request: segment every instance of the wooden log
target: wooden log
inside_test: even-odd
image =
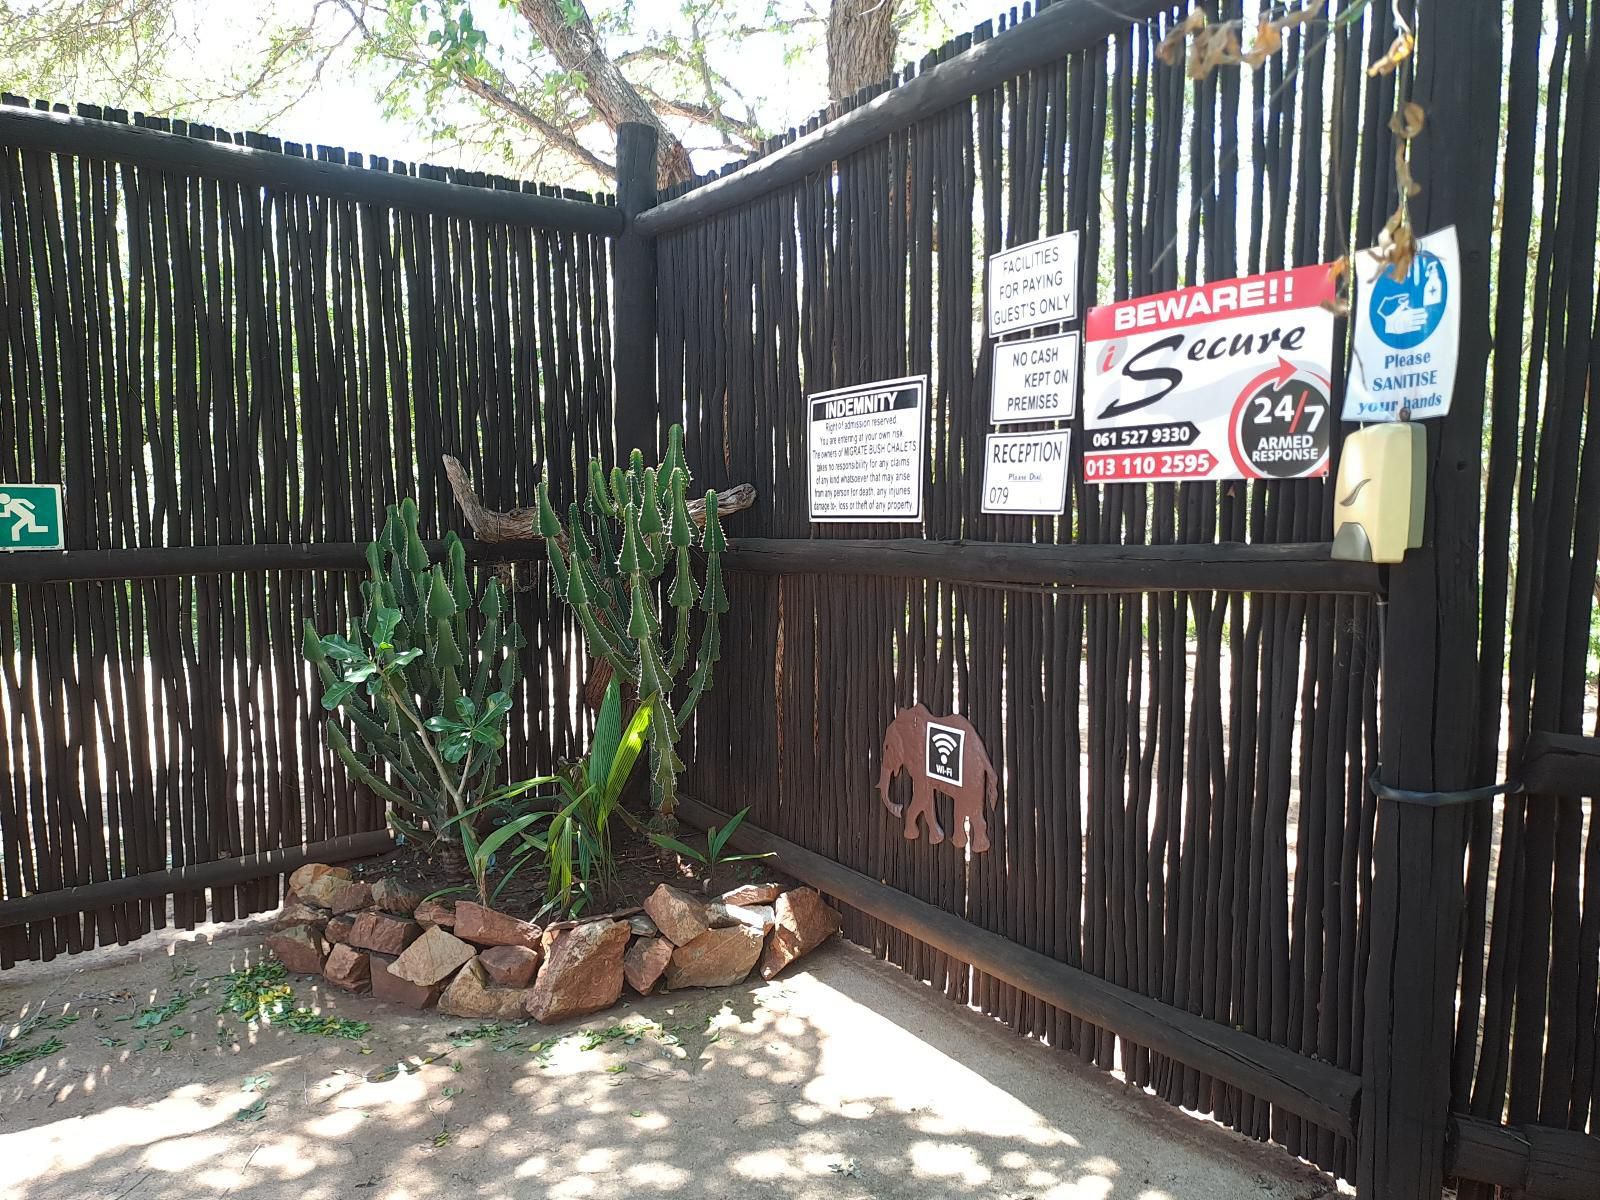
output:
[[[1465,789],[1493,781],[1473,778],[1479,679],[1477,668],[1483,404],[1489,346],[1489,263],[1494,221],[1502,12],[1492,0],[1419,0],[1415,15],[1420,47],[1411,98],[1428,113],[1427,135],[1413,142],[1411,166],[1419,180],[1434,180],[1410,205],[1418,235],[1454,224],[1461,246],[1461,347],[1449,420],[1429,423],[1427,522],[1423,546],[1390,570],[1380,736],[1381,780],[1394,787],[1417,791]],[[1364,1200],[1438,1200],[1451,1097],[1451,1062],[1465,899],[1463,878],[1470,807],[1437,807],[1381,800],[1375,828],[1364,1017],[1362,1099],[1357,1188]]]
[[[928,69],[909,82],[890,89],[767,156],[640,215],[635,226],[650,237],[683,228],[795,182],[952,105],[959,104],[1033,68],[1097,44],[1142,19],[1171,8],[1169,0],[1129,0],[1113,5],[1101,0],[1062,0],[1001,34]]]
[[[656,195],[658,132],[648,124],[626,122],[617,131],[617,174],[618,200],[626,225],[612,252],[613,302],[614,462],[625,464],[632,449],[641,449],[647,463],[659,462],[665,430],[660,427],[656,378],[657,326],[656,252],[653,240],[639,229],[639,217],[655,203]]]
[[[1015,988],[1144,1046],[1157,1050],[1345,1136],[1352,1136],[1360,1083],[1357,1075],[1145,996],[1029,949],[745,822],[735,832],[731,841],[740,851],[772,854],[776,866],[835,898]],[[725,825],[726,815],[688,797],[679,796],[678,816],[701,828]]]
[[[1445,1174],[1462,1181],[1476,1181],[1511,1190],[1527,1200],[1592,1200],[1600,1177],[1600,1137],[1574,1130],[1528,1125],[1507,1127],[1490,1120],[1458,1114],[1451,1116]]]
[[[1580,797],[1600,796],[1600,738],[1537,731],[1530,735],[1519,778],[1530,795],[1554,795]]]
[[[183,546],[0,555],[0,585],[164,578],[278,570],[301,571],[366,571],[366,543],[352,542],[282,543],[204,546]],[[490,542],[465,541],[467,560],[477,562],[522,561],[544,557],[543,541]],[[431,557],[438,561],[444,551],[442,541],[425,542]]]
[[[1247,544],[1107,545],[983,542],[961,540],[785,539],[734,539],[723,559],[724,569],[766,574],[862,575],[965,582],[1063,586],[1092,591],[1138,592],[1167,590],[1381,594],[1380,574],[1372,564],[1331,561],[1324,543]]]
[[[623,231],[623,213],[614,206],[496,188],[467,186],[380,170],[358,168],[121,124],[8,105],[0,107],[0,145],[120,162],[248,184],[277,191],[296,191],[394,208],[412,209],[436,217],[459,217],[616,238]]]
[[[385,853],[396,845],[387,829],[341,836],[317,843],[275,849],[244,857],[225,859],[81,885],[0,902],[0,928],[84,912],[110,904],[160,897],[169,894],[225,886],[291,872],[303,864],[315,862],[334,863]]]
[[[456,500],[477,540],[483,543],[527,541],[539,538],[536,508],[518,507],[504,511],[492,510],[482,503],[459,461],[451,455],[443,455],[444,468]],[[718,494],[719,519],[746,509],[754,504],[756,496],[755,488],[748,484],[738,484]],[[701,497],[689,501],[686,506],[691,522],[703,529],[705,521],[705,498]]]

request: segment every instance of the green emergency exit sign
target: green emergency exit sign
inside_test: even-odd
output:
[[[16,484],[0,482],[0,551],[37,550],[59,550],[64,548],[64,514],[62,488],[56,484]]]

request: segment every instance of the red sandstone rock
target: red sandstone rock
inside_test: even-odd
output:
[[[461,901],[456,904],[454,932],[457,937],[485,946],[516,945],[538,950],[540,943],[541,927],[470,901]]]
[[[330,915],[329,910],[291,897],[283,906],[274,923],[275,928],[284,928],[294,925],[312,925],[320,927],[326,924]]]
[[[351,913],[369,907],[372,903],[372,888],[365,882],[347,882],[343,888],[336,893],[330,906],[335,914]]]
[[[838,914],[824,902],[818,892],[811,888],[797,888],[780,896],[775,907],[776,924],[768,938],[760,967],[761,978],[771,979],[788,965],[816,948],[838,929],[840,920]]]
[[[732,889],[722,894],[719,899],[723,904],[753,906],[773,904],[784,889],[781,883],[750,883]]]
[[[423,900],[423,893],[415,887],[408,885],[393,877],[387,877],[372,883],[372,895],[374,904],[383,911],[410,918]]]
[[[519,989],[529,987],[540,959],[539,952],[523,946],[496,946],[482,951],[478,956],[478,961],[493,986]]]
[[[729,986],[744,981],[761,956],[764,938],[760,929],[741,924],[707,931],[689,943],[675,950],[665,972],[665,986],[669,990],[691,987],[714,987]]]
[[[355,916],[353,928],[345,940],[351,946],[396,957],[421,935],[421,928],[413,921],[384,912],[366,911]]]
[[[704,904],[680,890],[661,883],[645,902],[644,909],[664,936],[678,946],[683,946],[703,934],[709,928]]]
[[[328,956],[323,971],[324,977],[331,984],[350,991],[362,991],[368,986],[370,975],[370,961],[367,953],[347,945],[336,945]]]
[[[736,925],[748,925],[764,933],[775,924],[775,912],[773,907],[768,905],[748,906],[715,901],[706,907],[708,923],[715,929]]]
[[[318,878],[324,876],[331,876],[348,880],[351,876],[347,868],[318,863],[306,863],[290,874],[288,884],[290,893],[303,896],[310,885]]]
[[[347,944],[356,919],[352,914],[342,914],[330,918],[325,928],[324,935],[331,944]]]
[[[395,960],[379,954],[370,954],[370,975],[373,998],[382,1002],[396,1004],[419,1010],[429,1008],[436,1003],[443,988],[442,983],[424,987],[412,983],[393,974],[389,969]]]
[[[416,907],[413,917],[423,927],[439,927],[450,929],[455,925],[454,902],[446,900],[425,900]]]
[[[628,926],[622,922],[596,921],[579,926],[564,933],[554,945],[528,997],[526,1012],[537,1021],[550,1023],[588,1014],[609,1007],[620,998],[623,982],[623,956],[629,936]]]
[[[328,944],[316,929],[310,926],[296,925],[271,934],[266,940],[266,945],[290,972],[306,974],[321,973],[328,954]]]
[[[296,889],[297,898],[308,903],[331,909],[335,909],[335,901],[345,890],[353,885],[353,881],[345,874],[339,874],[340,868],[333,868],[315,877],[304,886]],[[371,889],[365,889],[369,897]]]
[[[642,937],[634,940],[625,953],[623,960],[624,974],[627,984],[641,995],[648,995],[653,991],[673,956],[674,948],[671,942],[663,937]]]
[[[516,1021],[522,1018],[529,994],[527,989],[500,988],[489,986],[487,976],[477,961],[473,960],[464,965],[439,998],[439,1010],[453,1015],[475,1019],[499,1021]]]
[[[446,980],[476,954],[471,945],[438,928],[432,928],[427,930],[400,955],[390,969],[398,977],[421,987],[428,987]]]

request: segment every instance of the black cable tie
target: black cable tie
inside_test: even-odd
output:
[[[1443,807],[1460,804],[1468,804],[1503,794],[1508,795],[1517,794],[1523,791],[1523,784],[1516,780],[1508,780],[1495,785],[1452,791],[1416,791],[1398,788],[1382,783],[1375,772],[1369,781],[1371,789],[1378,798],[1400,803],[1414,804],[1429,807]]]

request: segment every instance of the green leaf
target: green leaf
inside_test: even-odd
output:
[[[341,662],[357,661],[365,657],[361,649],[339,634],[332,634],[321,638],[321,649],[326,656]]]
[[[596,723],[587,762],[587,781],[592,788],[602,785],[616,755],[622,732],[621,717],[621,695],[617,679],[614,673],[607,685]]]
[[[649,727],[656,709],[653,703],[647,701],[638,707],[621,737],[610,763],[601,794],[603,802],[608,806],[615,804],[620,795],[645,744]]]
[[[554,814],[546,811],[527,813],[510,821],[488,834],[477,848],[477,858],[486,864],[499,848],[531,827],[553,818]]]
[[[321,699],[322,707],[330,712],[335,710],[356,691],[356,684],[352,682],[341,681],[333,684],[325,691]]]
[[[710,831],[708,838],[708,845],[713,859],[717,858],[729,839],[747,815],[749,810],[747,806],[729,819],[727,823],[720,831],[714,827]]]
[[[668,835],[657,833],[649,833],[649,839],[662,848],[703,864],[707,862],[706,854]]]
[[[402,613],[398,608],[386,607],[377,607],[372,612],[369,624],[369,637],[374,644],[380,646],[391,641],[392,636],[402,617]]]

